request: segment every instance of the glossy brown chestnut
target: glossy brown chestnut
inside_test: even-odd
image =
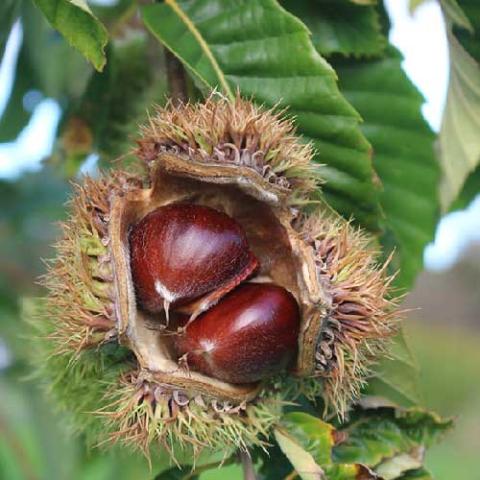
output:
[[[164,307],[168,314],[168,305],[177,306],[182,305],[209,293],[198,308],[201,312],[250,275],[258,265],[255,256],[250,252],[245,232],[237,222],[224,213],[205,206],[178,203],[160,207],[147,215],[133,227],[130,233],[130,251],[131,271],[138,301],[143,308],[152,312],[160,312]]]
[[[299,330],[299,310],[295,299],[290,293],[281,287],[271,284],[244,283],[226,296],[216,305],[189,324],[184,332],[175,337],[174,346],[179,357],[186,355],[185,359],[189,368],[221,380],[232,383],[249,383],[258,381],[284,370],[296,356]]]

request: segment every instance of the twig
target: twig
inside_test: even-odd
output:
[[[185,71],[180,61],[169,51],[165,48],[165,58],[167,74],[167,78],[171,97],[174,103],[179,103],[187,101],[187,86],[186,82]]]
[[[240,450],[238,454],[242,464],[243,470],[244,480],[257,480],[256,474],[253,465],[251,457],[248,452],[244,450]]]

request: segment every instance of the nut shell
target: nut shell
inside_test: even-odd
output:
[[[231,292],[217,304],[188,325],[185,332],[175,337],[174,344],[178,356],[185,355],[188,367],[229,383],[244,383],[255,382],[279,373],[294,362],[297,351],[300,320],[298,307],[293,296],[284,289],[273,284],[264,284],[246,283]]]
[[[144,309],[154,313],[182,305],[212,291],[209,301],[203,300],[203,308],[207,308],[208,304],[233,288],[252,273],[258,265],[256,258],[250,251],[245,233],[240,225],[224,213],[201,205],[180,203],[163,206],[151,212],[133,226],[129,236],[132,277],[137,299]]]

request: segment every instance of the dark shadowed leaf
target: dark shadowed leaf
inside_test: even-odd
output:
[[[0,6],[0,61],[3,57],[3,56],[8,38],[12,27],[18,15],[19,7],[19,2],[16,0],[3,0]]]
[[[450,207],[451,211],[455,210],[459,210],[467,208],[470,203],[480,194],[480,166],[476,166],[478,167],[469,175],[464,184],[462,190],[459,195]]]
[[[406,410],[384,407],[385,408],[363,410],[358,408],[352,412],[348,422],[340,427],[339,434],[345,435],[345,440],[334,447],[333,456],[335,462],[363,463],[371,467],[387,480],[397,478],[407,470],[416,469],[422,466],[424,449],[439,441],[442,436],[452,428],[452,421],[448,419],[443,419],[431,412],[416,408]]]
[[[312,41],[317,50],[323,55],[328,56],[332,54],[338,54],[357,57],[364,56],[378,56],[382,54],[387,44],[386,39],[382,34],[381,27],[376,9],[372,6],[355,4],[349,0],[284,0],[280,3],[293,14],[302,19],[312,33]]]
[[[382,182],[381,204],[385,213],[386,232],[383,237],[383,243],[387,253],[395,248],[391,271],[400,270],[396,279],[396,285],[402,288],[409,288],[423,265],[423,251],[427,243],[432,240],[439,213],[437,190],[439,170],[433,151],[434,136],[419,111],[424,100],[401,69],[401,57],[391,46],[385,59],[357,62],[339,62],[336,66],[340,79],[340,84],[346,96],[364,118],[362,130],[374,148],[374,167]]]
[[[148,111],[152,105],[164,101],[166,90],[165,82],[149,58],[147,38],[145,34],[132,32],[128,37],[117,43],[110,44],[107,50],[108,62],[103,72],[93,72],[83,96],[69,112],[62,128],[60,143],[56,153],[56,160],[63,162],[63,168],[68,176],[74,175],[85,159],[90,153],[95,152],[100,155],[100,166],[105,167],[111,166],[111,161],[123,154],[127,154],[131,149],[134,137],[138,130],[138,125],[146,121]]]

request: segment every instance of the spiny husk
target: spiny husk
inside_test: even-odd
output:
[[[47,310],[50,317],[59,319],[58,328],[51,333],[52,339],[57,346],[56,354],[68,353],[72,350],[77,351],[102,342],[108,333],[115,329],[114,301],[112,287],[113,277],[108,246],[108,225],[110,209],[109,199],[114,192],[126,191],[134,184],[138,187],[138,180],[124,172],[115,172],[110,177],[97,180],[86,178],[82,186],[74,185],[74,197],[70,203],[70,214],[68,219],[61,224],[62,238],[55,246],[58,256],[52,261],[46,263],[48,271],[41,281],[49,291]]]
[[[385,354],[389,339],[395,334],[398,324],[397,299],[392,298],[390,286],[394,276],[387,276],[386,269],[389,259],[382,264],[378,262],[379,255],[372,243],[372,239],[346,221],[322,210],[318,210],[310,215],[304,215],[297,220],[297,227],[315,252],[315,260],[319,279],[326,294],[327,309],[320,326],[315,332],[316,338],[314,371],[312,377],[323,377],[323,395],[325,400],[340,416],[344,415],[351,400],[359,397],[361,389],[371,371],[372,364],[380,355]],[[316,394],[319,389],[314,388]]]
[[[323,396],[336,413],[343,416],[351,399],[357,396],[371,364],[395,329],[394,302],[388,299],[389,280],[364,235],[343,220],[325,215],[311,198],[320,182],[318,167],[313,164],[311,147],[297,140],[291,122],[271,110],[265,111],[238,97],[233,103],[214,95],[203,104],[170,105],[159,110],[144,129],[136,152],[148,171],[146,178],[115,171],[97,180],[87,179],[76,188],[70,217],[63,225],[63,239],[57,244],[58,258],[50,264],[44,283],[50,291],[46,304],[31,318],[37,329],[35,363],[59,400],[76,415],[78,424],[88,429],[95,442],[118,442],[142,449],[147,454],[152,446],[162,445],[175,458],[179,449],[191,449],[194,455],[205,449],[241,449],[264,445],[272,425],[279,419],[284,402],[294,400],[298,395]],[[230,385],[184,369],[158,338],[158,319],[138,310],[129,268],[128,235],[130,226],[158,206],[180,201],[192,201],[225,211],[245,227],[252,251],[263,261],[260,274],[290,291],[297,299],[302,317],[296,380],[283,377],[254,386]],[[297,207],[309,204],[308,213],[300,213]]]
[[[284,112],[263,109],[237,95],[236,99],[232,102],[219,95],[212,95],[203,103],[187,103],[174,108],[170,102],[164,107],[159,109],[143,129],[137,153],[148,165],[156,159],[160,153],[165,152],[187,157],[192,161],[200,164],[245,166],[254,170],[272,184],[289,191],[289,204],[303,203],[318,186],[321,181],[319,166],[312,161],[313,150],[310,144],[301,142],[295,135],[295,129],[292,122],[284,117]]]
[[[67,411],[73,431],[85,433],[88,445],[105,448],[117,443],[127,448],[140,451],[148,458],[157,454],[160,449],[167,450],[173,463],[185,455],[195,461],[201,454],[221,449],[229,456],[239,449],[245,449],[255,446],[265,448],[270,428],[279,421],[282,409],[285,404],[284,395],[278,384],[264,390],[254,402],[236,405],[223,401],[196,395],[190,398],[187,393],[172,386],[149,382],[144,377],[131,351],[115,342],[102,343],[95,348],[85,347],[79,351],[69,350],[58,354],[57,335],[51,335],[59,329],[58,320],[49,316],[49,307],[43,299],[25,302],[23,315],[33,327],[35,334],[30,340],[32,348],[30,352],[36,375],[45,385],[49,394],[53,396],[61,409]]]
[[[148,455],[153,440],[157,442],[170,453],[174,461],[176,457],[176,448],[189,449],[193,454],[193,458],[197,458],[203,450],[213,450],[220,447],[230,454],[239,449],[246,450],[254,445],[265,448],[270,429],[279,420],[282,408],[286,404],[281,394],[264,391],[256,401],[251,403],[243,402],[238,405],[206,398],[199,395],[189,398],[186,393],[167,385],[160,385],[143,380],[141,372],[130,372],[121,378],[121,386],[110,390],[105,394],[109,399],[109,406],[95,413],[106,417],[111,433],[106,441],[118,442],[130,448],[139,448]]]

